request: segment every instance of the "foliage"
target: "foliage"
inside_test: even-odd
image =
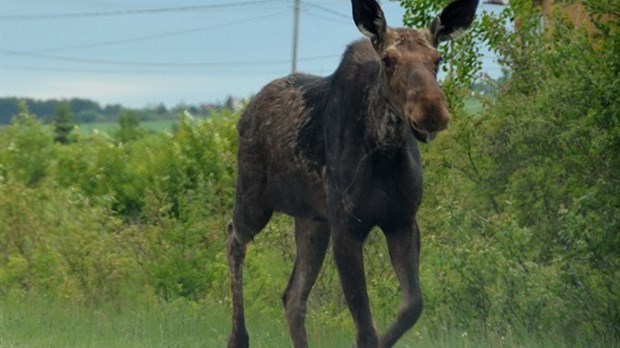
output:
[[[536,11],[527,1],[516,1],[497,18],[483,16],[474,28],[510,69],[493,99],[482,100],[483,108],[466,108],[458,101],[467,91],[467,72],[476,70],[468,59],[453,61],[455,75],[444,82],[453,112],[453,124],[433,144],[422,146],[425,175],[425,199],[418,216],[423,235],[421,273],[426,309],[411,335],[413,343],[426,338],[439,342],[457,333],[457,345],[476,345],[475,337],[489,337],[497,345],[529,346],[540,337],[558,337],[550,343],[616,344],[620,339],[620,257],[620,152],[620,101],[619,18],[607,15],[613,5],[603,0],[590,0],[584,4],[592,18],[605,18],[590,33],[571,26],[560,17],[552,17],[553,29],[543,32],[528,16]],[[95,133],[65,145],[54,143],[53,129],[40,123],[23,105],[11,126],[1,131],[0,155],[0,298],[41,296],[88,304],[110,302],[121,308],[126,302],[195,303],[202,300],[228,304],[228,279],[225,249],[225,227],[230,215],[234,189],[237,115],[225,113],[199,121],[186,114],[180,115],[178,128],[172,133],[144,133],[124,138]],[[278,215],[249,247],[245,277],[248,312],[260,321],[282,316],[280,295],[291,271],[295,248],[290,219]],[[391,321],[401,298],[380,231],[372,232],[365,246],[368,289],[378,326],[384,327]],[[350,332],[352,327],[330,254],[310,298],[310,319]],[[505,18],[524,18],[517,32],[506,29]],[[425,2],[415,13],[434,13]],[[457,54],[463,44],[445,47]]]
[[[482,55],[479,49],[481,21],[477,18],[468,31],[459,34],[451,40],[440,45],[439,49],[444,63],[441,68],[446,77],[441,81],[449,103],[452,107],[462,107],[464,98],[469,91],[469,87],[478,78],[482,65],[481,61]],[[420,29],[427,28],[432,21],[451,0],[438,1],[434,0],[398,0],[405,11],[403,22],[406,26]]]
[[[496,18],[484,14],[474,29],[510,69],[495,100],[487,100],[481,115],[470,115],[457,104],[452,104],[455,115],[451,129],[424,153],[426,181],[425,206],[419,214],[426,236],[422,243],[427,249],[422,265],[430,265],[430,273],[424,272],[428,306],[443,314],[429,318],[434,324],[488,332],[502,333],[515,328],[534,333],[543,330],[554,331],[569,337],[607,333],[619,338],[620,268],[620,208],[619,115],[620,75],[618,69],[619,19],[611,14],[613,5],[605,1],[584,2],[588,12],[596,21],[592,32],[572,27],[559,11],[547,20],[552,26],[541,32],[538,10],[530,1],[514,1]],[[430,6],[422,1],[413,3],[411,13],[427,13]],[[519,30],[509,31],[504,21],[509,18],[517,19]],[[453,65],[469,65],[468,61],[456,60]],[[459,92],[447,89],[447,94]]]
[[[142,136],[144,134],[140,128],[140,119],[133,111],[126,110],[121,113],[119,119],[119,129],[115,132],[114,136],[119,143],[125,143],[136,139]]]
[[[62,103],[58,105],[54,119],[54,141],[58,142],[62,144],[66,144],[71,141],[70,136],[71,131],[75,128],[74,119],[74,115],[71,113],[69,103]]]
[[[2,163],[1,193],[3,210],[0,217],[3,246],[0,281],[0,295],[13,291],[41,291],[62,296],[64,289],[70,285],[76,298],[88,301],[119,298],[125,288],[131,290],[134,282],[147,286],[165,298],[180,296],[196,297],[215,286],[219,288],[226,267],[221,262],[222,238],[233,189],[235,137],[234,118],[225,115],[216,120],[197,122],[188,117],[182,118],[176,134],[156,134],[117,144],[105,135],[95,135],[67,145],[53,144],[51,132],[24,110],[15,120],[14,125],[2,132],[3,142],[0,152]],[[92,293],[96,290],[116,295],[103,295]],[[114,283],[112,276],[121,279],[119,285]],[[132,279],[134,274],[144,275],[139,279]],[[107,286],[113,286],[114,290],[105,290]],[[46,263],[55,267],[39,266]]]
[[[20,103],[20,111],[13,119],[12,126],[2,132],[0,155],[0,182],[12,178],[25,182],[28,185],[34,185],[46,176],[52,155],[53,151],[53,146],[51,146],[53,139],[50,130],[36,121],[35,116],[30,113],[24,103]]]

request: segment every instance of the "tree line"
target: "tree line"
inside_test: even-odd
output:
[[[20,112],[20,102],[24,102],[29,112],[44,122],[53,122],[60,110],[69,112],[72,116],[72,122],[78,123],[109,122],[118,122],[123,111],[131,111],[141,121],[175,119],[182,112],[187,111],[198,117],[207,117],[222,110],[236,108],[239,104],[238,100],[229,96],[224,102],[208,103],[197,105],[182,103],[169,107],[162,103],[150,105],[140,108],[128,108],[118,104],[102,105],[95,101],[83,98],[55,99],[41,100],[30,98],[6,97],[0,98],[0,125],[6,125],[11,123],[11,119]]]

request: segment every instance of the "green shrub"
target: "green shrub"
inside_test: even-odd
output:
[[[122,292],[141,274],[137,265],[121,241],[125,232],[121,221],[116,218],[104,207],[93,205],[89,199],[76,190],[61,188],[52,183],[42,184],[35,188],[28,187],[20,183],[0,185],[0,192],[3,208],[0,212],[0,238],[3,242],[0,247],[0,296],[5,296],[12,292],[23,293],[33,293],[45,296],[67,297],[79,301],[102,301],[117,300]]]
[[[12,125],[5,130],[2,130],[0,148],[0,173],[2,180],[11,182],[15,180],[23,182],[30,186],[35,185],[47,175],[49,165],[53,156],[53,138],[52,133],[49,128],[43,126],[37,121],[35,116],[29,113],[24,103],[20,103],[20,113],[14,117],[12,121]]]
[[[562,337],[595,337],[602,334],[619,337],[619,290],[620,210],[619,177],[620,107],[619,24],[617,16],[596,23],[597,30],[590,34],[567,25],[564,21],[553,18],[553,32],[540,34],[532,23],[525,22],[522,30],[513,33],[498,29],[485,29],[496,50],[510,66],[511,71],[496,99],[488,102],[480,115],[470,115],[456,105],[451,129],[423,151],[425,171],[425,200],[419,216],[423,233],[422,273],[428,307],[436,312],[426,317],[431,327],[451,326],[464,330],[504,334],[510,329],[532,335],[551,331]],[[594,1],[585,4],[593,17],[612,10],[609,3]],[[536,10],[524,3],[509,9],[517,17]]]

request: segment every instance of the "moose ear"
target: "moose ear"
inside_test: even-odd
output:
[[[376,49],[383,41],[387,26],[384,14],[378,2],[374,0],[352,0],[353,16],[356,25],[362,34],[370,38]]]
[[[457,0],[454,1],[444,8],[440,15],[433,20],[429,26],[429,29],[434,38],[434,41],[436,45],[443,41],[449,40],[453,36],[467,29],[473,21],[479,0]]]

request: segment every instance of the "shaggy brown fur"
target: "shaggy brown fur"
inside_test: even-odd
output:
[[[307,298],[320,270],[330,238],[345,297],[356,326],[357,345],[361,347],[390,347],[416,322],[422,310],[422,298],[418,276],[420,238],[416,215],[422,196],[422,173],[416,139],[426,142],[447,126],[450,116],[444,102],[444,96],[436,80],[439,57],[435,45],[439,38],[449,37],[450,32],[468,27],[477,5],[477,0],[458,0],[447,7],[433,24],[432,30],[388,29],[379,6],[374,0],[352,0],[355,24],[370,38],[350,44],[335,74],[327,77],[297,74],[276,80],[265,86],[250,104],[238,124],[239,137],[237,190],[232,222],[228,231],[228,249],[233,305],[233,324],[228,347],[245,347],[250,344],[244,318],[242,268],[247,244],[263,229],[275,210],[295,217],[296,260],[283,300],[294,347],[307,347],[305,324]],[[402,291],[402,304],[394,323],[381,336],[377,335],[369,308],[363,265],[362,244],[373,226],[379,226],[385,234],[392,263]]]

